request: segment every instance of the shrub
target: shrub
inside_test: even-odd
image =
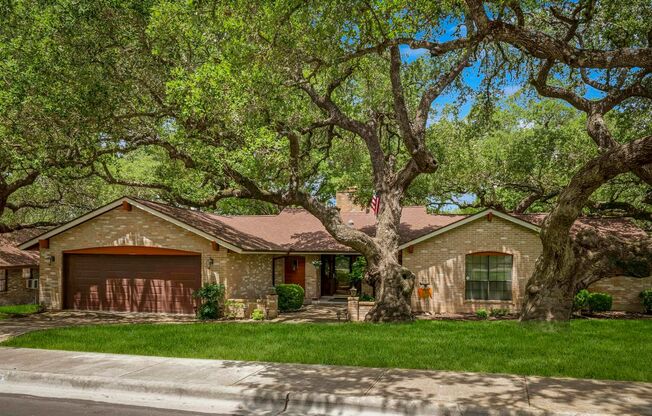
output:
[[[278,297],[278,306],[280,311],[292,311],[300,309],[303,304],[304,298],[304,289],[300,285],[294,284],[280,284],[276,286],[276,290]]]
[[[491,308],[489,314],[493,317],[503,317],[509,314],[509,309],[503,308]]]
[[[608,294],[604,293],[594,292],[596,293],[590,293],[588,299],[588,307],[590,312],[602,312],[611,310],[612,304],[612,296]]]
[[[362,281],[366,273],[367,266],[367,262],[365,256],[359,256],[353,263],[349,277],[351,284],[355,286],[358,283]]]
[[[641,292],[639,295],[642,301],[644,309],[647,314],[652,314],[652,289],[648,289]]]
[[[484,309],[480,309],[476,311],[476,316],[481,319],[487,319],[488,317],[488,312]]]
[[[264,318],[264,314],[263,310],[259,309],[254,309],[252,312],[251,318],[254,320],[263,320]]]
[[[359,301],[371,302],[375,301],[375,298],[372,296],[368,294],[363,294],[359,296]]]
[[[573,302],[573,310],[578,311],[580,311],[587,308],[588,304],[588,299],[590,295],[589,291],[585,289],[581,289],[575,296]]]
[[[204,320],[221,318],[223,310],[224,286],[219,284],[205,284],[204,286],[193,293],[193,297],[201,300],[201,303],[198,308],[196,314],[199,319]]]

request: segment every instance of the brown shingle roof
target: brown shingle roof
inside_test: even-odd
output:
[[[171,206],[161,203],[133,198],[126,198],[144,209],[152,211],[186,225],[208,238],[213,238],[231,248],[248,252],[351,252],[350,248],[339,243],[329,234],[319,220],[303,208],[286,208],[277,215],[261,215],[227,216]],[[428,214],[423,206],[403,207],[401,220],[399,244],[402,245],[426,236],[444,227],[449,226],[471,216],[467,215],[452,215]],[[646,237],[647,233],[627,219],[611,219],[579,218],[571,231],[575,233],[584,227],[592,227],[603,235],[614,235],[626,240]],[[360,212],[342,212],[344,222],[370,235],[375,234],[375,217],[372,213]],[[538,226],[542,224],[546,214],[520,214],[512,216],[518,221],[525,222]],[[122,200],[118,200],[97,210],[97,215],[119,205]],[[75,224],[70,223],[45,235],[51,236],[71,227]],[[22,253],[12,244],[5,243],[6,251],[18,254]],[[29,244],[32,248],[36,243],[36,237],[42,230],[34,230]],[[33,262],[37,255],[28,253]],[[22,240],[28,240],[30,236],[26,235]],[[15,264],[17,260],[11,259],[11,263]],[[21,240],[20,236],[12,241]]]
[[[317,252],[349,252],[350,248],[339,243],[329,234],[319,220],[303,208],[286,208],[277,215],[227,216],[180,208],[144,200],[135,200],[150,208],[172,217],[184,223],[230,243],[247,251],[294,251]],[[400,227],[400,243],[403,244],[464,218],[464,215],[432,215],[427,213],[425,207],[404,207]],[[375,233],[375,217],[372,213],[358,212],[342,213],[344,222],[353,221],[353,227],[371,235]]]
[[[319,220],[303,208],[286,208],[277,215],[258,215],[226,216],[175,207],[150,201],[136,200],[140,203],[230,243],[246,251],[341,252],[350,252],[350,248],[337,242],[326,230]],[[403,208],[400,229],[400,245],[407,243],[468,217],[469,215],[428,214],[424,206],[409,206]],[[620,218],[593,218],[583,217],[578,219],[571,230],[573,234],[586,227],[594,228],[600,235],[614,235],[625,240],[645,238],[648,234],[628,219]],[[342,216],[345,223],[353,222],[352,226],[370,235],[375,234],[375,217],[372,213],[360,212],[343,212]],[[542,224],[546,214],[513,214],[514,217],[537,226]]]
[[[7,233],[0,234],[0,268],[28,266],[37,266],[39,261],[39,252],[35,250],[19,250],[18,245],[46,231],[41,228],[29,228]]]
[[[647,232],[639,227],[630,220],[626,218],[603,218],[581,217],[576,220],[571,229],[571,235],[573,236],[583,229],[592,228],[601,236],[614,236],[624,240],[634,240],[647,237]],[[516,217],[540,227],[548,214],[512,214]]]

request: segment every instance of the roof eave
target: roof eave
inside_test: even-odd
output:
[[[28,249],[36,245],[41,240],[50,238],[77,226],[96,217],[121,206],[123,202],[127,202],[132,205],[142,210],[198,235],[210,241],[214,241],[228,249],[238,253],[244,252],[241,248],[221,239],[211,235],[201,230],[145,205],[129,197],[123,197],[117,200],[51,230],[27,241],[18,246],[19,249],[24,250]]]

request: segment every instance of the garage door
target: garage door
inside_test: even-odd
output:
[[[66,309],[183,313],[194,313],[192,292],[200,287],[201,275],[201,261],[199,256],[121,255],[87,254],[65,254],[65,305]]]

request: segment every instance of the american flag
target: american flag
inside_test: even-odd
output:
[[[380,198],[378,194],[379,193],[374,193],[374,195],[372,198],[370,208],[371,206],[371,209],[375,215],[377,217],[380,209]]]

